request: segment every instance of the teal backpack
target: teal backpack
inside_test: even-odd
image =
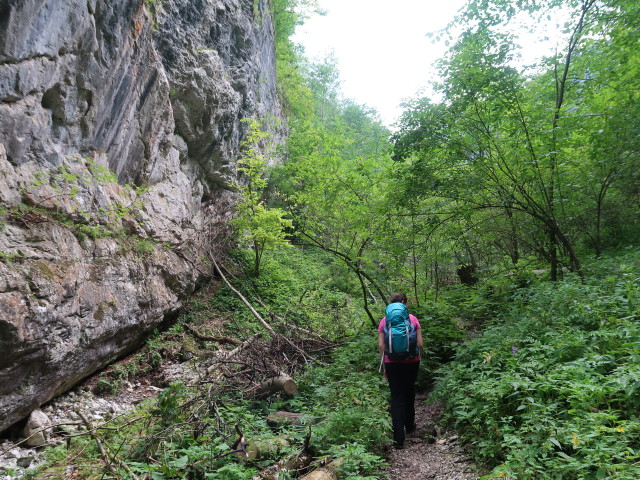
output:
[[[385,324],[383,327],[383,331],[385,342],[385,353],[390,360],[403,360],[414,357],[418,355],[417,336],[416,326],[411,323],[405,303],[390,303],[386,308],[385,315]]]

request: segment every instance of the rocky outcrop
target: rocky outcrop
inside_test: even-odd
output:
[[[7,0],[0,2],[0,431],[30,414],[32,410],[116,358],[132,350],[163,321],[176,314],[208,266],[201,261],[209,252],[222,253],[229,242],[226,224],[233,212],[234,196],[228,187],[236,177],[235,162],[245,128],[244,117],[280,117],[275,84],[273,28],[266,0]]]

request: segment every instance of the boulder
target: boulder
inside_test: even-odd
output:
[[[26,445],[33,447],[40,447],[48,444],[51,434],[51,423],[49,418],[45,413],[40,410],[34,410],[29,417],[26,425],[22,433],[26,440]],[[28,463],[30,464],[33,458],[31,458]]]

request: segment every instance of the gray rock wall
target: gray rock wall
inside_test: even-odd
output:
[[[0,0],[0,431],[104,365],[137,347],[148,333],[179,310],[207,267],[201,260],[208,252],[223,253],[230,241],[226,225],[233,212],[234,196],[227,186],[235,180],[237,151],[245,129],[242,117],[281,117],[275,84],[273,28],[266,0]]]

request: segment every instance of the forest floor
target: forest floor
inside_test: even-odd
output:
[[[176,379],[191,380],[198,374],[185,366],[192,362],[182,362],[179,350],[195,340],[186,331],[170,343],[165,344],[162,365],[148,373],[136,376],[128,381],[120,381],[118,391],[110,394],[100,390],[100,386],[109,385],[114,382],[115,372],[136,371],[135,366],[128,365],[137,358],[135,354],[115,363],[76,386],[72,391],[60,396],[43,408],[53,422],[64,423],[66,418],[79,408],[95,419],[102,419],[106,412],[116,413],[128,410],[147,398],[156,396],[165,386]],[[406,439],[405,446],[402,450],[390,449],[387,456],[388,464],[384,471],[391,480],[476,480],[480,477],[477,467],[468,459],[455,433],[447,431],[438,425],[442,410],[437,403],[428,403],[426,393],[416,399],[416,418],[417,430]],[[14,446],[10,439],[0,439],[0,480],[20,478],[27,470],[22,470],[16,475],[3,475],[3,462],[10,462],[9,457],[14,457],[13,462],[34,468],[43,461],[42,451]],[[204,352],[195,346],[188,351],[197,357]],[[52,444],[61,443],[63,438],[52,438]]]
[[[475,465],[466,455],[455,434],[443,430],[439,427],[438,420],[442,411],[437,403],[429,403],[424,395],[419,395],[416,400],[416,431],[406,438],[404,448],[399,450],[391,449],[389,461],[389,465],[385,470],[391,480],[401,479],[406,480],[477,480],[480,476]]]

